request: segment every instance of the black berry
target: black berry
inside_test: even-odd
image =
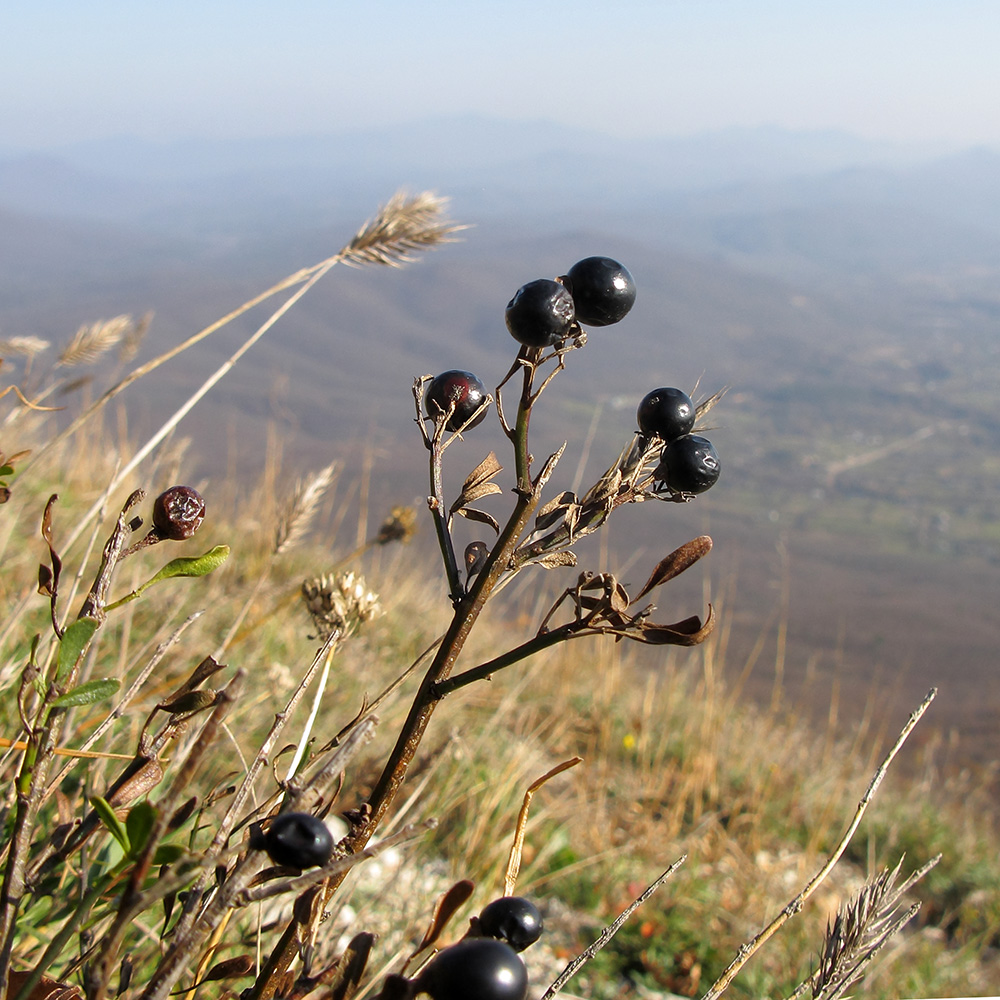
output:
[[[720,462],[714,447],[706,437],[690,434],[677,438],[664,448],[656,474],[662,478],[673,492],[679,493],[698,494],[707,490],[716,483],[720,474]]]
[[[161,537],[173,540],[184,540],[191,537],[197,530],[205,516],[205,502],[198,492],[188,486],[174,486],[159,495],[154,502],[152,517],[153,526]]]
[[[667,443],[677,438],[690,433],[694,425],[696,414],[696,409],[690,397],[680,389],[663,387],[653,390],[642,399],[637,411],[637,421],[643,433],[649,435],[657,434]]]
[[[605,326],[619,322],[632,309],[636,296],[636,286],[631,274],[622,264],[608,257],[594,256],[578,261],[568,272],[567,283],[572,294],[577,320],[583,324],[593,326]]]
[[[493,901],[486,906],[478,916],[480,928],[486,936],[506,941],[515,951],[520,952],[538,940],[543,930],[543,919],[536,905],[523,897],[511,896],[503,896]]]
[[[515,294],[506,307],[505,318],[508,329],[513,337],[523,345],[540,348],[552,346],[571,334],[575,321],[574,300],[567,288],[559,282],[549,279],[539,279],[523,285]]]
[[[528,986],[527,972],[523,962],[514,950],[504,942],[488,938],[467,938],[439,952],[418,976],[414,984],[417,992],[425,992],[435,1000],[524,1000]]]
[[[433,418],[441,413],[448,413],[454,405],[453,411],[446,424],[446,428],[451,431],[458,430],[470,420],[486,399],[486,391],[482,382],[472,373],[459,370],[449,370],[437,376],[431,381],[425,396],[425,405],[428,415]],[[464,429],[470,429],[478,425],[485,417],[487,411],[483,409]]]
[[[264,847],[271,859],[275,864],[301,869],[323,865],[330,859],[334,846],[332,834],[324,822],[319,818],[307,813],[287,812],[279,815],[272,820],[266,832]]]

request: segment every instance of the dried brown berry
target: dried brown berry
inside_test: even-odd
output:
[[[188,486],[173,486],[157,497],[154,503],[152,518],[154,527],[161,537],[173,540],[184,540],[190,538],[197,530],[203,521],[205,513],[205,502],[198,492]]]

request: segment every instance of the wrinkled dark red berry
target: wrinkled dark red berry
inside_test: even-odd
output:
[[[205,517],[205,502],[198,492],[188,486],[174,486],[159,495],[154,502],[152,517],[152,523],[159,535],[166,539],[177,540],[189,539],[197,530]]]
[[[657,473],[674,493],[699,494],[707,490],[717,482],[720,474],[720,462],[714,447],[708,439],[699,435],[689,434],[676,439],[664,448]]]
[[[524,1000],[528,987],[528,975],[523,961],[509,945],[492,937],[465,939],[439,952],[418,976],[414,984],[418,993],[425,992],[435,1000]]]
[[[519,953],[539,939],[543,929],[543,919],[536,905],[526,898],[514,896],[504,896],[492,901],[483,909],[478,918],[481,931],[488,937],[504,940]]]
[[[446,428],[451,432],[463,427],[483,404],[487,394],[483,383],[472,373],[460,370],[450,370],[436,376],[431,382],[425,395],[425,407],[429,416],[433,418],[442,413],[447,413],[454,405],[454,409],[446,424]],[[478,425],[485,418],[486,412],[485,408],[463,429],[468,430]]]
[[[608,257],[596,256],[586,258],[573,265],[567,276],[567,284],[572,294],[577,319],[581,324],[600,327],[617,323],[628,313],[634,304],[636,296],[636,286],[631,274],[622,264]]]
[[[668,443],[673,440],[691,432],[695,423],[696,409],[690,397],[680,389],[664,387],[653,390],[642,399],[637,410],[637,421],[644,434],[651,435],[656,434]]]
[[[506,307],[505,320],[509,331],[516,341],[526,346],[540,348],[553,346],[568,336],[573,330],[575,318],[573,297],[564,285],[551,279],[537,279],[526,284],[517,291]]]
[[[324,865],[331,857],[334,845],[332,834],[326,824],[319,818],[307,813],[287,812],[279,815],[271,821],[265,834],[264,847],[274,864],[301,869]]]

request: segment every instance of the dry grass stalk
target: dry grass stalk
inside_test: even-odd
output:
[[[332,463],[308,478],[299,480],[289,501],[280,517],[275,536],[274,555],[280,555],[290,550],[300,543],[308,532],[315,517],[320,501],[333,483],[336,463]]]
[[[469,227],[452,223],[442,216],[447,200],[427,191],[413,196],[398,191],[361,229],[343,251],[343,262],[353,266],[372,264],[398,266],[414,260],[419,252],[453,241],[453,234]]]
[[[131,316],[121,315],[109,320],[102,320],[89,324],[82,325],[72,339],[61,351],[56,367],[68,367],[92,362],[120,342],[137,327]]]

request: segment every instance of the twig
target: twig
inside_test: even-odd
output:
[[[937,694],[935,687],[927,695],[905,724],[899,736],[875,772],[846,831],[824,864],[803,889],[778,915],[751,940],[743,945],[734,959],[705,995],[702,1000],[716,1000],[729,985],[749,959],[780,927],[801,910],[805,902],[825,879],[833,868],[849,844],[892,761]]]
[[[547,1000],[556,995],[581,967],[602,949],[614,936],[632,913],[652,895],[686,860],[687,856],[683,855],[676,861],[627,906],[623,912],[609,925],[605,928],[596,940],[583,952],[569,963],[563,971],[543,993],[539,1000]]]

